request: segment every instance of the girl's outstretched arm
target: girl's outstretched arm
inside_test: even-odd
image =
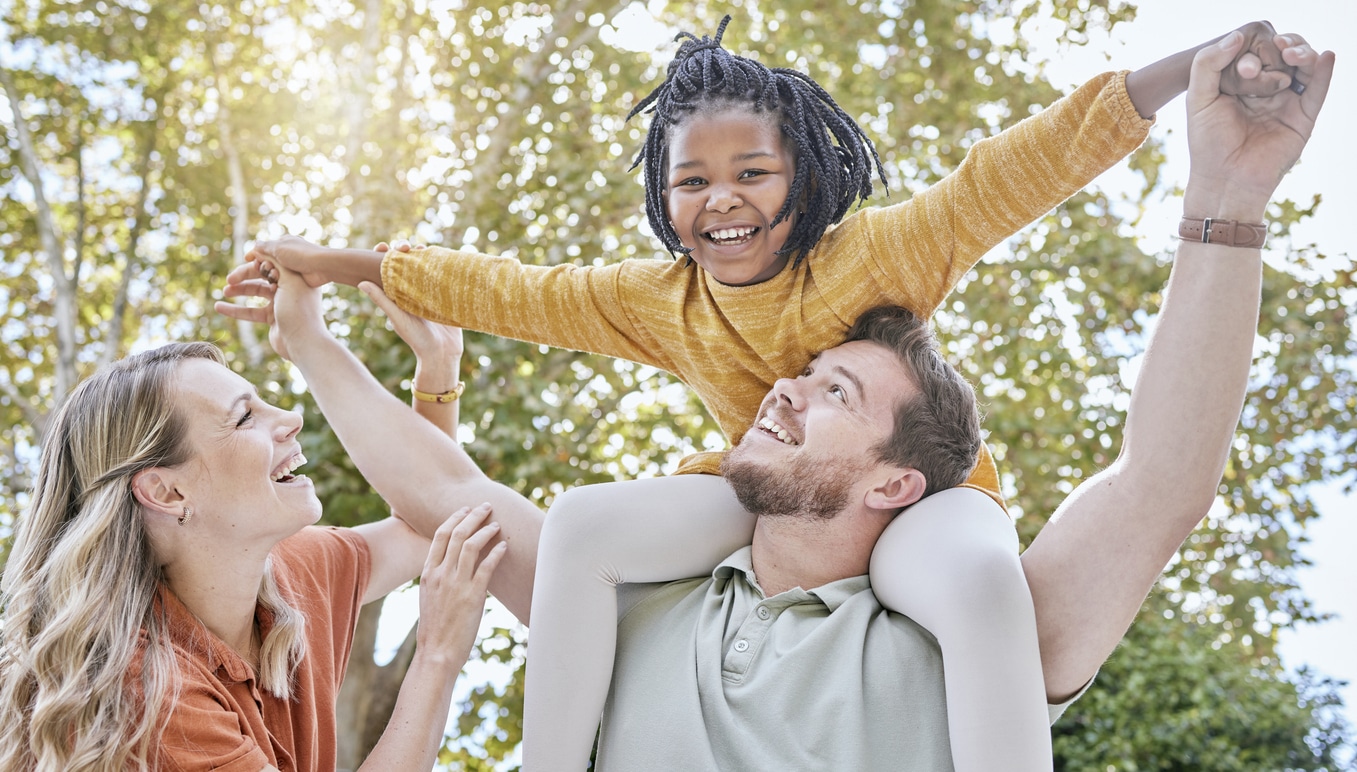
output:
[[[912,618],[935,636],[942,650],[950,743],[957,772],[1003,769],[1021,772],[1052,769],[1049,718],[1032,600],[1019,558],[1016,532],[1008,515],[988,494],[967,487],[938,492],[904,510],[881,535],[871,558],[870,575],[873,589],[883,606]]]
[[[723,478],[707,475],[681,475],[578,487],[560,495],[548,512],[538,547],[536,588],[533,597],[524,716],[523,768],[528,772],[584,770],[587,764],[609,687],[616,645],[618,615],[616,585],[625,582],[659,582],[703,575],[752,538],[754,518],[744,510]]]

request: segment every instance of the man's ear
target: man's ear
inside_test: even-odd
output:
[[[870,508],[885,510],[899,510],[921,499],[927,487],[927,483],[923,473],[913,468],[896,468],[887,470],[888,474],[876,485],[867,492],[864,503]]]
[[[137,472],[132,479],[132,489],[134,496],[141,505],[156,513],[178,517],[182,514],[185,503],[185,496],[177,489],[171,471],[159,466]]]

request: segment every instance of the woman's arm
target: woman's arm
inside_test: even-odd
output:
[[[419,618],[416,650],[401,687],[392,716],[376,746],[358,770],[363,771],[429,770],[434,766],[448,717],[454,683],[469,654],[480,622],[490,579],[509,545],[502,540],[480,558],[499,529],[496,523],[487,521],[490,507],[483,505],[473,509],[462,509],[446,520],[435,533],[421,577]]]
[[[260,308],[235,307],[243,319],[270,324],[270,341],[281,356],[290,357],[305,377],[312,395],[361,473],[419,534],[431,537],[451,509],[489,502],[503,537],[516,545],[492,580],[490,590],[525,624],[529,613],[538,537],[543,512],[517,492],[486,478],[464,449],[389,393],[343,345],[330,335],[321,316],[318,290],[309,288],[299,275],[283,270],[276,286],[261,282],[250,285],[251,293],[274,301]]]
[[[372,285],[365,285],[365,291],[385,312],[395,331],[416,355],[416,367],[412,382],[414,411],[455,441],[459,411],[459,368],[463,347],[461,329],[432,323],[403,311],[390,302],[383,293]],[[354,528],[368,541],[371,557],[371,575],[364,602],[376,600],[414,578],[424,564],[431,540],[410,528],[394,510],[392,518]]]

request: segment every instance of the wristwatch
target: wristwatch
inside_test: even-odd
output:
[[[1178,233],[1180,238],[1189,241],[1243,248],[1261,248],[1265,244],[1268,226],[1264,223],[1243,223],[1231,220],[1220,220],[1209,218],[1202,219],[1183,217],[1180,222]]]

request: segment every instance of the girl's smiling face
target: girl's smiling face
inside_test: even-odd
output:
[[[794,223],[793,215],[771,228],[771,223],[786,202],[795,171],[795,158],[778,129],[776,113],[755,113],[738,107],[711,114],[692,115],[672,130],[668,150],[669,161],[666,197],[669,218],[685,247],[693,249],[689,256],[724,285],[756,284],[775,276],[788,263],[789,256],[779,254]]]

